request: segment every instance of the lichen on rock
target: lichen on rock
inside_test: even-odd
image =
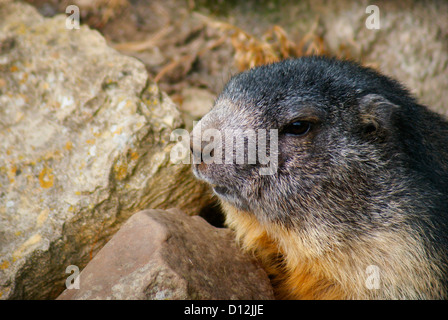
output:
[[[136,59],[122,55],[106,45],[104,38],[97,32],[83,26],[79,29],[66,30],[64,14],[50,19],[44,18],[31,6],[19,3],[0,4],[0,293],[1,299],[44,299],[56,297],[64,288],[67,265],[77,265],[81,269],[129,216],[138,211],[150,207],[158,208],[179,207],[190,213],[197,211],[206,198],[206,187],[194,181],[188,165],[174,165],[169,162],[170,132],[183,124],[178,109],[150,80],[143,64]]]

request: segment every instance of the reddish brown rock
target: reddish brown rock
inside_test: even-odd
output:
[[[176,209],[168,210],[144,210],[133,215],[93,259],[80,274],[79,289],[67,289],[57,299],[273,299],[272,287],[266,274],[254,260],[240,251],[235,244],[231,232],[227,229],[215,228],[198,216],[191,217]]]

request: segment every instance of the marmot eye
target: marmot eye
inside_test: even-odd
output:
[[[283,129],[283,133],[286,135],[293,136],[302,136],[306,134],[310,131],[311,127],[311,123],[306,121],[296,121],[288,125]]]

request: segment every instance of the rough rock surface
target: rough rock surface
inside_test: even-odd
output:
[[[400,1],[381,0],[377,1],[364,0],[360,1],[350,0],[333,1],[329,0],[308,0],[304,1],[287,1],[281,4],[272,1],[271,5],[261,6],[253,2],[240,2],[230,10],[229,14],[234,24],[259,36],[273,24],[278,24],[286,29],[292,40],[300,39],[310,32],[322,36],[327,49],[332,53],[358,60],[377,68],[385,74],[395,78],[407,86],[421,102],[434,110],[448,116],[448,34],[448,2],[439,0],[423,1],[416,0]],[[379,10],[380,29],[368,29],[365,22],[373,12],[365,13],[368,5],[376,5]]]
[[[364,61],[372,63],[384,73],[403,82],[420,101],[435,110],[448,116],[447,94],[448,84],[448,2],[444,1],[381,1],[373,3],[365,0],[360,2],[348,1],[336,8],[334,2],[328,0],[329,6],[326,10],[326,19],[322,19],[326,28],[325,38],[333,50],[344,45],[352,44],[352,55],[361,57]],[[366,28],[366,20],[370,14],[366,13],[366,8],[371,4],[376,4],[379,10],[380,26],[378,30]]]
[[[78,30],[66,29],[65,14],[45,20],[33,7],[19,3],[0,4],[0,299],[45,299],[57,297],[63,291],[67,265],[76,265],[82,268],[131,214],[149,207],[160,208],[179,207],[188,213],[197,212],[206,189],[191,178],[189,165],[172,165],[169,158],[171,131],[181,125],[179,112],[171,100],[149,81],[144,65],[134,58],[124,56],[108,47],[100,34],[83,26]]]
[[[214,228],[199,216],[191,217],[178,210],[146,210],[134,214],[99,252],[80,274],[79,289],[66,289],[57,299],[153,299],[273,299],[273,292],[267,275],[254,260],[240,251],[236,246],[231,232],[227,229]]]

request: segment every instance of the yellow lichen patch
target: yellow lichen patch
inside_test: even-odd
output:
[[[82,161],[79,167],[79,170],[83,170],[86,166],[86,162],[84,161]]]
[[[70,141],[68,141],[65,146],[65,148],[64,146],[65,150],[69,151],[72,150],[73,146],[72,142]]]
[[[147,89],[147,91],[154,94],[158,93],[159,90],[157,86],[155,85],[149,85]]]
[[[46,208],[47,209],[42,210],[38,217],[37,218],[36,224],[36,228],[38,228],[42,227],[44,223],[47,219],[50,211]]]
[[[54,176],[52,173],[51,175],[52,169],[45,167],[41,172],[39,175],[39,179],[40,185],[41,187],[46,189],[52,187],[54,183]]]
[[[52,159],[60,159],[63,157],[63,153],[59,150],[55,150],[53,151],[49,151],[45,153],[42,157],[38,159],[39,163],[41,161],[46,161]]]
[[[137,122],[135,126],[136,127],[136,131],[137,130],[143,127],[144,125],[145,124],[141,122]]]
[[[89,139],[85,141],[87,142],[85,143],[90,144],[94,144],[95,143],[95,139]]]
[[[113,134],[121,134],[122,132],[122,127],[120,127],[114,131]]]
[[[128,108],[133,107],[131,106],[135,106],[132,101],[128,100],[126,103],[125,107]]]
[[[10,265],[10,263],[6,260],[4,261],[0,264],[0,270],[4,270],[8,268]]]
[[[122,164],[117,164],[114,166],[115,176],[118,181],[122,180],[126,177],[127,173],[127,164],[125,163],[120,163]]]
[[[76,191],[75,194],[75,195],[79,195],[77,196],[81,195],[81,192],[80,191]]]
[[[8,176],[8,178],[10,183],[14,183],[15,182],[15,178],[17,170],[17,166],[16,165],[12,165],[10,168],[10,169],[7,174]]]
[[[18,27],[14,30],[18,31],[16,32],[23,35],[27,33],[28,30],[27,25],[23,24],[25,23],[20,23]]]
[[[26,174],[26,179],[28,184],[32,184],[34,181],[34,176],[29,174],[27,176]]]
[[[139,158],[139,154],[136,152],[131,152],[130,156],[131,158],[131,160],[137,160]]]
[[[5,287],[3,291],[0,291],[0,298],[5,294],[9,293],[9,292],[11,288],[9,287]]]
[[[15,234],[15,236],[19,236],[23,233],[21,231],[17,231],[13,234]]]
[[[18,67],[14,65],[15,66],[11,66],[10,68],[10,72],[17,72],[18,71]]]
[[[16,116],[15,122],[18,122],[24,119],[25,115],[23,112],[18,112],[17,111]]]
[[[22,79],[20,80],[20,84],[22,84],[26,82],[28,78],[28,74],[27,73],[23,73]]]
[[[13,254],[13,261],[15,261],[20,258],[21,258],[24,252],[30,247],[38,243],[42,240],[42,238],[40,234],[35,234],[22,244]]]
[[[143,99],[146,105],[150,106],[154,106],[159,104],[159,100],[156,98],[146,98],[148,99]]]

